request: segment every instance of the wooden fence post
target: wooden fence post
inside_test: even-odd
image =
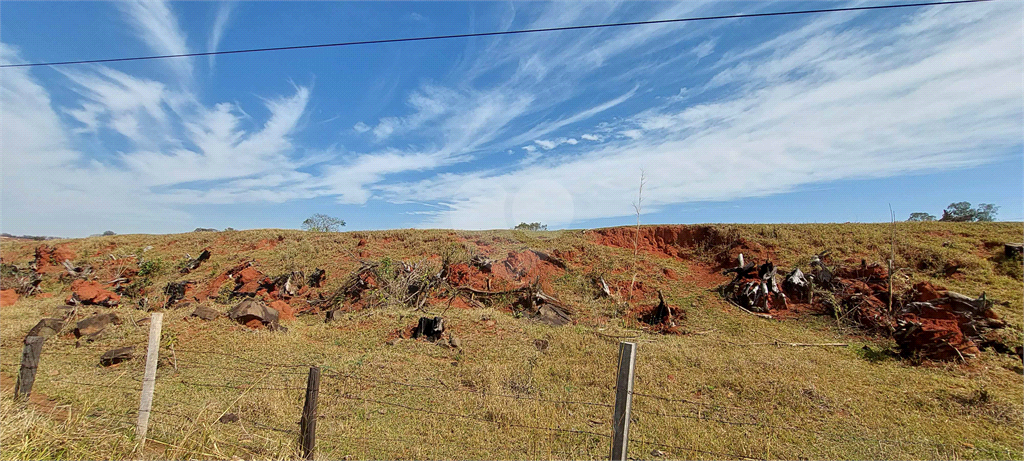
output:
[[[32,390],[40,358],[42,346],[45,338],[40,336],[30,336],[25,338],[19,373],[16,386],[16,398],[20,399],[23,398],[27,399]]]
[[[311,461],[314,457],[316,432],[318,394],[319,392],[321,371],[319,367],[313,366],[309,370],[304,406],[300,422],[301,444],[303,458]]]
[[[628,452],[628,435],[636,355],[636,343],[620,342],[620,351],[618,366],[618,372],[616,388],[616,399],[614,407],[612,443],[610,459],[616,461],[626,461]]]
[[[148,428],[148,422],[152,405],[162,326],[162,313],[152,313],[150,320],[150,328],[145,371],[143,379],[141,396],[137,422],[136,433],[139,440],[139,451],[144,447]]]

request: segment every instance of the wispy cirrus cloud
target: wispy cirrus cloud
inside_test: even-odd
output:
[[[28,70],[6,71],[2,80],[4,216],[25,232],[54,233],[32,227],[54,212],[66,217],[66,233],[93,234],[107,222],[92,209],[102,207],[118,217],[164,229],[192,218],[184,210],[203,204],[278,203],[319,198],[345,205],[364,205],[374,200],[425,208],[408,211],[414,225],[426,227],[499,228],[536,220],[557,227],[585,220],[629,215],[640,168],[646,170],[645,207],[649,213],[682,203],[765,196],[832,181],[893,176],[976,165],[996,160],[1019,148],[1022,111],[1020,4],[993,3],[966,8],[924,9],[864,21],[862,13],[806,17],[745,43],[720,32],[729,22],[583,32],[481,40],[466,47],[465,56],[442,77],[404,88],[404,106],[355,118],[332,133],[301,134],[328,124],[305,124],[317,102],[311,86],[263,97],[264,105],[212,100],[191,84],[193,71],[190,60],[169,60],[171,75],[142,77],[100,65],[67,70],[58,75],[72,96],[55,102],[39,76]],[[674,17],[728,9],[718,4],[516,4],[494,19],[503,27],[542,27],[616,20]],[[187,39],[168,4],[137,3],[119,5],[143,42],[161,54],[187,51]],[[221,4],[206,48],[216,48],[233,13]],[[303,144],[311,138],[339,136],[341,140],[325,148]],[[0,59],[17,61],[18,50],[0,43]],[[48,171],[46,182],[34,180],[39,171]]]
[[[219,45],[229,21],[234,6],[233,2],[226,1],[221,3],[218,8],[216,17],[207,42],[207,52],[213,52],[218,51]],[[215,66],[215,55],[208,55],[208,63],[212,74]]]
[[[132,0],[126,0],[117,4],[139,36],[154,52],[162,55],[185,54],[189,52],[186,37],[180,27],[176,16],[167,3],[162,1]],[[182,83],[191,82],[193,68],[191,58],[174,58],[163,61],[176,73]]]
[[[627,215],[641,167],[649,175],[644,197],[652,213],[667,205],[693,201],[717,201],[787,192],[802,186],[838,180],[872,178],[977,165],[1007,156],[1021,146],[1022,90],[1021,32],[1018,5],[992,5],[966,22],[954,9],[909,16],[903,27],[880,31],[868,25],[835,31],[812,22],[803,28],[820,33],[815,40],[779,40],[775,49],[765,48],[758,59],[731,60],[715,75],[728,75],[743,91],[711,98],[702,103],[675,109],[676,100],[639,112],[634,116],[603,127],[625,135],[580,154],[553,158],[506,173],[474,172],[384,187],[393,196],[414,196],[447,204],[448,210],[428,212],[427,227],[497,228],[538,220],[564,226],[575,220]],[[789,37],[808,36],[807,30],[796,30]],[[545,196],[545,200],[529,201],[533,195]]]

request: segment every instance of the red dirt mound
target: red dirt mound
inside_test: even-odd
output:
[[[110,307],[118,304],[121,297],[117,294],[107,290],[98,282],[91,282],[79,279],[74,281],[71,286],[72,294],[66,301],[69,304],[73,304],[80,303],[88,305],[98,305]]]
[[[14,304],[19,300],[19,296],[14,289],[9,289],[0,291],[0,306],[10,306]]]
[[[545,254],[531,250],[526,250],[521,252],[509,252],[507,258],[501,262],[494,261],[487,267],[472,266],[464,263],[454,264],[448,268],[448,280],[452,285],[468,287],[483,291],[495,291],[511,289],[538,282],[542,290],[549,293],[553,292],[550,285],[551,279],[564,273],[564,264],[560,261]]]
[[[205,287],[196,294],[196,299],[199,301],[205,301],[211,298],[216,298],[219,294],[220,287],[229,279],[229,271],[217,276],[217,277],[207,283]]]
[[[916,302],[926,302],[932,300],[937,299],[946,295],[947,291],[944,287],[938,287],[926,281],[917,283],[913,287],[913,300]]]
[[[75,260],[76,254],[65,245],[54,247],[47,245],[41,245],[35,249],[35,258],[33,264],[38,274],[45,274],[64,271],[62,264],[64,260]]]
[[[635,227],[620,227],[592,230],[597,244],[629,249],[634,248],[634,241],[640,250],[677,258],[686,258],[692,251],[700,249],[715,251],[716,260],[719,264],[728,265],[734,262],[738,253],[742,252],[749,256],[762,256],[766,253],[761,245],[748,241],[711,226],[648,226],[639,228],[639,237]]]
[[[269,307],[273,308],[277,310],[279,314],[279,321],[288,321],[295,320],[295,310],[287,303],[283,301],[277,300],[269,303]]]

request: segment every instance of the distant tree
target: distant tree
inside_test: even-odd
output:
[[[970,202],[958,202],[950,204],[944,211],[940,221],[951,222],[989,222],[994,221],[996,215],[999,207],[992,204],[981,204],[976,208],[972,208]]]
[[[542,224],[538,222],[528,223],[522,222],[513,228],[516,230],[523,230],[536,231],[547,230],[547,224]]]
[[[337,232],[346,224],[344,220],[322,214],[316,214],[302,222],[302,228],[305,230],[315,232]]]
[[[920,212],[910,213],[909,221],[928,222],[936,220],[936,216],[932,215],[928,213]]]
[[[995,220],[995,216],[998,212],[999,207],[992,204],[987,204],[983,203],[979,204],[976,210],[975,220],[981,222],[991,222]]]
[[[117,234],[112,231],[108,230],[102,233],[103,236],[112,236]]]
[[[969,202],[957,202],[949,205],[944,211],[940,221],[951,222],[969,222],[974,220],[975,211]]]

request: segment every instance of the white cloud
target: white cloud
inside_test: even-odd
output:
[[[187,54],[189,51],[185,34],[180,28],[176,17],[167,4],[163,1],[131,0],[116,3],[127,16],[135,31],[154,52],[161,55],[180,54]],[[180,82],[187,83],[191,81],[192,71],[192,63],[191,58],[172,58],[163,61],[176,73]]]
[[[594,141],[599,142],[604,140],[604,137],[599,135],[591,134],[583,134],[582,136],[581,134],[581,139],[588,141]]]
[[[703,42],[693,48],[693,52],[699,60],[709,55],[714,51],[717,40],[711,39]]]
[[[530,145],[522,147],[526,152],[531,153],[535,152],[536,150],[536,146]]]
[[[207,52],[213,52],[218,51],[218,47],[229,20],[233,7],[234,3],[226,1],[220,4],[209,39],[207,43]],[[215,55],[208,55],[209,66],[212,72],[215,65]]]
[[[574,145],[579,144],[577,140],[573,138],[568,138],[563,137],[550,140],[535,140],[534,143],[539,146],[546,150],[550,150],[560,145],[565,144]]]
[[[96,132],[101,126],[101,119],[109,121],[106,125],[140,146],[153,147],[161,141],[159,133],[163,132],[168,117],[163,104],[168,95],[164,84],[151,80],[137,78],[104,66],[94,66],[91,71],[64,69],[59,70],[73,83],[71,88],[85,99],[80,109],[66,109],[65,111],[87,127],[82,132]]]
[[[353,131],[354,130],[359,133],[364,133],[371,130],[371,127],[360,121],[361,122],[357,122],[353,127]]]
[[[777,42],[779,49],[766,48],[760,58],[731,63],[719,71],[740,76],[742,92],[680,109],[658,106],[609,127],[624,136],[585,154],[554,159],[502,173],[473,172],[388,187],[388,193],[448,203],[449,209],[429,215],[425,227],[502,228],[514,224],[522,210],[535,206],[550,210],[543,221],[555,225],[568,225],[575,220],[629,215],[640,168],[647,170],[646,202],[651,210],[682,202],[727,200],[787,192],[806,185],[839,180],[886,177],[910,173],[968,167],[1019,154],[1024,68],[1019,4],[985,5],[984,19],[960,22],[960,29],[946,27],[945,19],[911,17],[911,24],[931,24],[913,36],[902,35],[904,29],[868,30],[869,25],[850,28],[843,32],[822,34],[817,24],[808,25],[822,39]],[[545,198],[562,192],[569,198],[551,207]],[[806,59],[825,49],[829,59]],[[528,206],[510,205],[510,197],[519,197]],[[528,189],[531,182],[543,183],[536,192]],[[810,35],[798,30],[789,37]]]

